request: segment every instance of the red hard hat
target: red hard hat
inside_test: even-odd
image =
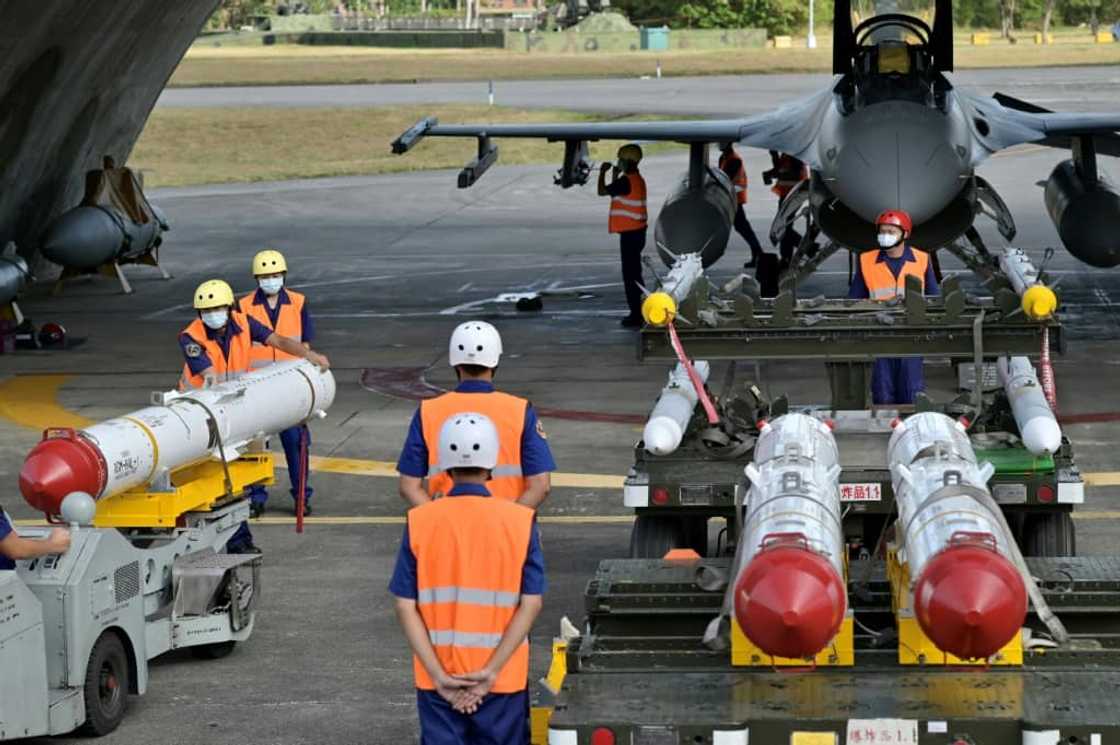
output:
[[[912,220],[907,212],[900,210],[888,210],[881,213],[876,220],[876,226],[891,225],[900,227],[907,236],[912,232]]]

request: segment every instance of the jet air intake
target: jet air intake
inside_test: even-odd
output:
[[[1094,267],[1109,268],[1120,265],[1120,197],[1110,183],[1100,178],[1085,179],[1072,159],[1057,164],[1046,183],[1044,195],[1046,208],[1066,249],[1079,260]]]
[[[685,174],[675,189],[670,193],[658,215],[655,226],[655,238],[659,254],[667,266],[672,266],[676,257],[691,253],[700,253],[703,267],[709,267],[721,258],[727,246],[737,206],[734,188],[727,176],[719,169],[706,166],[702,169],[703,181],[699,188],[691,188],[689,175]]]

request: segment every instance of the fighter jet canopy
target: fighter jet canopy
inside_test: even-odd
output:
[[[919,19],[931,28],[934,23],[936,10],[936,3],[931,0],[853,0],[851,14],[853,26],[858,26],[864,22],[877,16],[890,15],[904,15]]]

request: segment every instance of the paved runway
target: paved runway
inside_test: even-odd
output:
[[[74,283],[56,300],[38,286],[22,307],[36,321],[58,320],[85,343],[68,351],[24,353],[3,360],[3,374],[68,374],[57,397],[60,406],[94,420],[144,405],[150,390],[171,388],[182,366],[174,336],[190,319],[189,295],[199,280],[225,275],[239,291],[250,288],[249,258],[264,245],[287,253],[292,285],[307,292],[319,325],[318,345],[332,358],[340,393],[329,418],[313,425],[313,452],[322,456],[394,461],[415,404],[407,394],[419,368],[435,386],[452,384],[445,356],[446,335],[459,320],[482,315],[503,329],[507,353],[499,378],[503,386],[547,408],[638,415],[648,411],[666,370],[634,361],[634,335],[617,327],[621,304],[616,245],[605,234],[605,205],[590,189],[554,190],[550,166],[497,167],[470,191],[456,190],[453,172],[162,190],[150,195],[174,223],[163,253],[174,280],[161,282],[149,268],[128,269],[137,293],[125,298],[108,279]],[[392,478],[316,473],[316,517],[384,518],[389,524],[313,525],[300,537],[287,525],[261,525],[256,532],[267,554],[262,612],[255,636],[227,660],[201,663],[180,655],[157,664],[148,695],[138,701],[113,743],[203,743],[411,742],[416,728],[407,657],[385,590],[400,531],[401,506]],[[1120,272],[1085,268],[1060,250],[1051,266],[1061,278],[1071,342],[1056,367],[1061,409],[1068,414],[1120,410],[1115,384],[1120,367]],[[628,524],[544,523],[544,540],[550,580],[546,609],[534,632],[534,672],[542,673],[548,643],[565,613],[580,621],[583,587],[599,559],[626,554]],[[995,158],[981,171],[1002,193],[1018,218],[1021,244],[1036,258],[1057,240],[1035,185],[1063,155],[1039,148],[1022,148]],[[561,471],[620,476],[631,462],[635,425],[544,419]],[[618,490],[594,486],[557,488],[542,514],[547,518],[626,514]],[[1106,422],[1069,426],[1084,471],[1116,471],[1120,423]],[[814,365],[771,365],[763,382],[803,403],[825,400],[828,386]],[[36,429],[0,420],[0,480],[13,486],[24,455],[40,436]],[[543,314],[524,314],[487,302],[502,291],[583,288],[587,297],[548,299]],[[658,204],[686,162],[684,152],[649,159],[644,168],[654,204]],[[1118,520],[1079,520],[1079,545],[1084,553],[1114,552]],[[835,256],[806,287],[806,293],[843,293],[847,261]],[[777,204],[768,191],[752,185],[748,214],[761,234]],[[1091,489],[1089,511],[1120,510],[1120,487]],[[746,251],[737,236],[714,277],[730,279]],[[949,370],[932,366],[928,374],[935,395],[949,396]],[[288,516],[288,494],[276,489],[269,518]],[[32,517],[10,487],[2,501],[19,518]],[[361,385],[362,371],[373,368],[381,381],[378,394]],[[747,164],[752,176],[767,166],[765,154],[750,153]],[[1058,84],[1047,95],[1066,95]],[[386,142],[397,133],[376,133]]]
[[[607,79],[496,81],[496,103],[505,106],[531,108],[559,108],[584,111],[731,117],[770,110],[792,99],[818,91],[831,80],[825,74],[780,74],[772,75],[721,76],[650,79]],[[468,82],[370,85],[166,88],[156,105],[160,107],[261,106],[358,107],[428,103],[486,103],[488,86],[486,81]],[[968,70],[950,75],[954,84],[988,94],[998,91],[1034,102],[1043,107],[1064,110],[1112,110],[1120,100],[1120,68],[1111,66],[1057,68]]]

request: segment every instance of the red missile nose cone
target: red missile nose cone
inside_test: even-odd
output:
[[[946,549],[929,561],[918,580],[914,592],[914,610],[920,625],[927,636],[942,650],[964,659],[986,658],[994,654],[1011,640],[1023,625],[1027,610],[1027,593],[1022,579],[1009,559],[992,550],[976,546],[957,546]]]
[[[846,611],[846,587],[836,571],[826,558],[803,548],[781,547],[762,551],[752,560],[738,581],[734,595],[736,619],[747,637],[767,654],[780,657],[801,658],[815,655],[834,638],[839,629]]]
[[[44,513],[54,515],[59,513],[62,500],[71,492],[82,491],[95,496],[101,492],[104,479],[104,469],[96,450],[81,438],[69,439],[44,439],[30,453],[24,463],[19,476],[20,490],[28,504]]]

